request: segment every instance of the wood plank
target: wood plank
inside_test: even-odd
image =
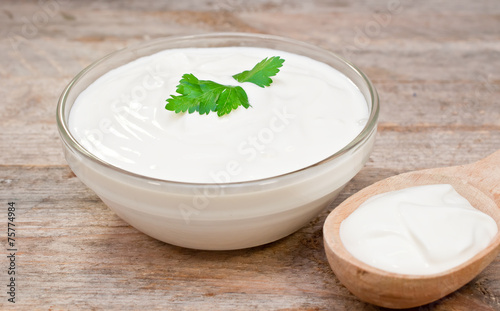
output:
[[[439,158],[446,158],[449,154],[460,158],[463,151],[465,157],[474,157],[470,160],[464,158],[464,162],[475,160],[500,148],[499,138],[500,132],[500,109],[492,109],[500,95],[500,88],[491,92],[482,84],[444,84],[441,88],[432,83],[398,84],[382,83],[379,88],[381,107],[379,130],[380,134],[375,145],[374,153],[385,154],[380,158],[380,163],[404,165],[397,154],[410,152],[414,162],[422,163],[417,166],[409,163],[408,169],[454,165],[450,160],[439,161]],[[55,123],[55,109],[60,91],[67,82],[62,79],[54,79],[43,82],[34,82],[28,87],[16,88],[15,83],[22,79],[12,79],[7,82],[4,91],[4,108],[0,111],[0,115],[3,121],[0,125],[0,164],[65,165],[62,153],[62,147]],[[421,148],[424,152],[417,156]],[[29,127],[26,123],[26,118],[30,122]],[[477,89],[485,92],[475,93]],[[437,147],[430,152],[430,147]]]
[[[190,309],[210,307],[225,310],[237,308],[280,309],[326,309],[337,305],[339,309],[374,310],[371,306],[361,303],[338,282],[328,266],[322,247],[322,224],[330,209],[354,192],[378,179],[396,173],[388,170],[366,168],[352,181],[333,205],[300,231],[280,241],[263,246],[245,250],[220,252],[190,250],[169,245],[150,238],[129,226],[116,216],[64,166],[47,169],[46,167],[0,167],[1,176],[4,176],[0,202],[15,200],[19,212],[16,222],[20,229],[18,263],[20,267],[19,306],[29,308],[85,309],[89,308],[127,310],[137,307],[154,309],[160,306],[186,306]],[[496,273],[500,267],[499,258],[470,284],[433,305],[448,304],[457,297],[476,297],[468,301],[461,301],[464,305],[485,308],[495,303],[500,294],[500,274]],[[64,287],[63,295],[56,294]],[[5,229],[5,224],[1,223],[0,230]],[[49,192],[56,187],[57,192]]]

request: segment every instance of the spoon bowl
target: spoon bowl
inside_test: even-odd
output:
[[[492,217],[500,229],[500,150],[481,161],[467,165],[410,172],[388,178],[363,189],[346,200],[334,209],[326,219],[323,229],[325,250],[331,268],[341,282],[355,295],[362,300],[379,306],[391,308],[406,308],[415,307],[435,301],[458,289],[470,281],[495,259],[500,251],[500,230],[494,237],[489,246],[461,265],[440,273],[429,275],[413,275],[393,273],[373,267],[357,259],[346,250],[340,239],[340,224],[367,199],[378,194],[415,186],[435,184],[451,184],[459,194],[466,198],[474,207]]]

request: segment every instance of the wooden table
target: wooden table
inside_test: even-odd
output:
[[[0,260],[0,310],[147,310],[151,309],[218,310],[380,310],[360,301],[341,285],[329,268],[322,246],[322,224],[329,211],[351,194],[381,179],[410,170],[470,163],[500,149],[500,6],[498,0],[424,1],[394,0],[372,1],[244,1],[240,0],[168,1],[86,1],[52,0],[30,1],[2,0],[0,8],[0,117],[0,168],[1,240],[7,241],[7,203],[16,203],[15,304],[8,302],[10,254],[7,243],[2,244]],[[367,165],[348,185],[337,200],[308,225],[293,235],[271,244],[246,250],[220,252],[198,251],[171,246],[144,235],[121,220],[75,177],[65,162],[55,123],[55,107],[61,91],[74,75],[97,58],[122,47],[162,36],[220,31],[260,32],[295,38],[324,47],[347,57],[367,73],[379,90],[382,107],[375,148]],[[418,310],[500,310],[500,260],[499,256],[490,266],[463,288],[438,301]]]

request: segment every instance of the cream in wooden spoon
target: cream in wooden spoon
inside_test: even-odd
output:
[[[356,258],[370,265],[387,271],[405,274],[426,275],[445,271],[461,264],[471,258],[489,245],[492,239],[498,233],[498,228],[492,217],[476,209],[449,184],[436,184],[412,187],[380,194],[370,198],[341,223],[340,234],[343,245]]]
[[[402,174],[383,180],[363,189],[346,200],[334,209],[326,219],[323,229],[325,250],[330,265],[337,278],[354,294],[362,300],[380,306],[392,308],[409,308],[432,302],[449,294],[469,282],[494,260],[500,251],[500,232],[496,234],[491,242],[487,247],[465,262],[455,267],[442,272],[426,275],[415,275],[390,272],[369,265],[354,257],[344,246],[340,237],[340,226],[343,220],[353,213],[359,206],[369,198],[379,194],[415,186],[439,184],[449,184],[474,207],[492,217],[500,229],[500,150],[488,157],[478,162],[468,165],[445,168],[430,169]]]

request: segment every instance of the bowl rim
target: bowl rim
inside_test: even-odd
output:
[[[231,187],[244,185],[269,184],[289,176],[293,176],[333,161],[365,142],[376,129],[379,115],[379,96],[371,80],[357,67],[346,59],[328,50],[312,44],[297,40],[280,36],[257,33],[227,32],[214,32],[203,34],[168,36],[131,45],[108,54],[98,59],[79,72],[68,84],[64,89],[59,98],[56,111],[56,118],[59,134],[65,146],[77,152],[93,162],[128,176],[155,183],[161,183],[175,185],[210,187]],[[190,182],[177,181],[152,177],[132,172],[113,165],[97,157],[82,146],[70,132],[65,115],[68,97],[74,86],[88,73],[98,66],[117,55],[149,46],[179,41],[220,39],[224,38],[260,39],[293,45],[323,53],[346,65],[354,73],[358,75],[366,85],[370,94],[371,106],[370,113],[366,124],[359,134],[349,143],[340,150],[318,162],[283,174],[257,179],[224,183]]]

